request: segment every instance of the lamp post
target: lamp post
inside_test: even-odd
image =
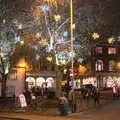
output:
[[[75,112],[76,110],[75,104],[76,106],[75,100],[74,87],[74,58],[73,54],[74,50],[73,45],[73,2],[74,1],[70,0],[70,34],[71,48],[71,55],[72,53],[71,60],[71,69],[73,73],[71,78],[72,84],[72,112]]]
[[[74,51],[73,46],[73,5],[71,4],[73,4],[72,0],[70,0],[70,33],[71,47],[71,54],[72,52],[71,61],[71,69],[73,70],[74,69],[74,65],[73,52]],[[74,80],[74,74],[72,78],[72,84]],[[74,90],[74,85],[73,88]]]

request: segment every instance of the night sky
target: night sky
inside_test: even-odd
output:
[[[120,0],[77,0],[79,1],[75,0],[79,3],[80,6],[93,5],[101,3],[99,2],[104,2],[104,9],[105,7],[104,11],[103,16],[105,23],[105,24],[100,26],[98,29],[103,32],[105,33],[112,34],[119,34],[120,28]],[[29,10],[31,8],[33,1],[34,0],[0,0],[0,21],[2,21],[4,17],[5,18],[9,20],[9,21],[13,19],[14,18],[19,18],[20,20],[20,17],[17,17],[24,13],[24,11]]]

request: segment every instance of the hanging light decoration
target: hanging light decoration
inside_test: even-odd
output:
[[[108,37],[108,42],[109,44],[113,44],[115,42],[115,38],[114,37],[110,37],[109,39]]]
[[[3,24],[7,23],[6,22],[5,18],[4,20],[3,18]]]
[[[68,36],[68,32],[66,30],[63,34],[64,37],[67,37]]]
[[[40,6],[40,7],[43,12],[45,12],[49,11],[49,5],[46,3],[45,3]]]
[[[99,39],[100,35],[98,33],[94,33],[93,32],[92,37],[94,40]]]

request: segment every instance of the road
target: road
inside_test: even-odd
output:
[[[43,116],[36,114],[38,115],[30,115],[29,113],[29,115],[22,113],[5,113],[1,114],[0,112],[0,117],[9,117],[5,119],[6,118],[0,118],[0,120],[49,120],[47,119],[54,120],[116,120],[114,119],[119,120],[120,118],[120,100],[113,100],[109,101],[106,105],[99,107],[101,108],[94,108],[94,109],[82,112],[68,115],[69,116],[63,117],[57,115],[53,116],[48,115],[50,116]],[[20,118],[22,119],[19,119]]]

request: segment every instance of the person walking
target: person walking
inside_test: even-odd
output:
[[[94,101],[95,107],[100,106],[100,93],[98,88],[96,89],[95,89],[93,97]]]
[[[119,95],[117,86],[113,86],[112,88],[112,92],[113,100],[116,100],[117,99]]]

